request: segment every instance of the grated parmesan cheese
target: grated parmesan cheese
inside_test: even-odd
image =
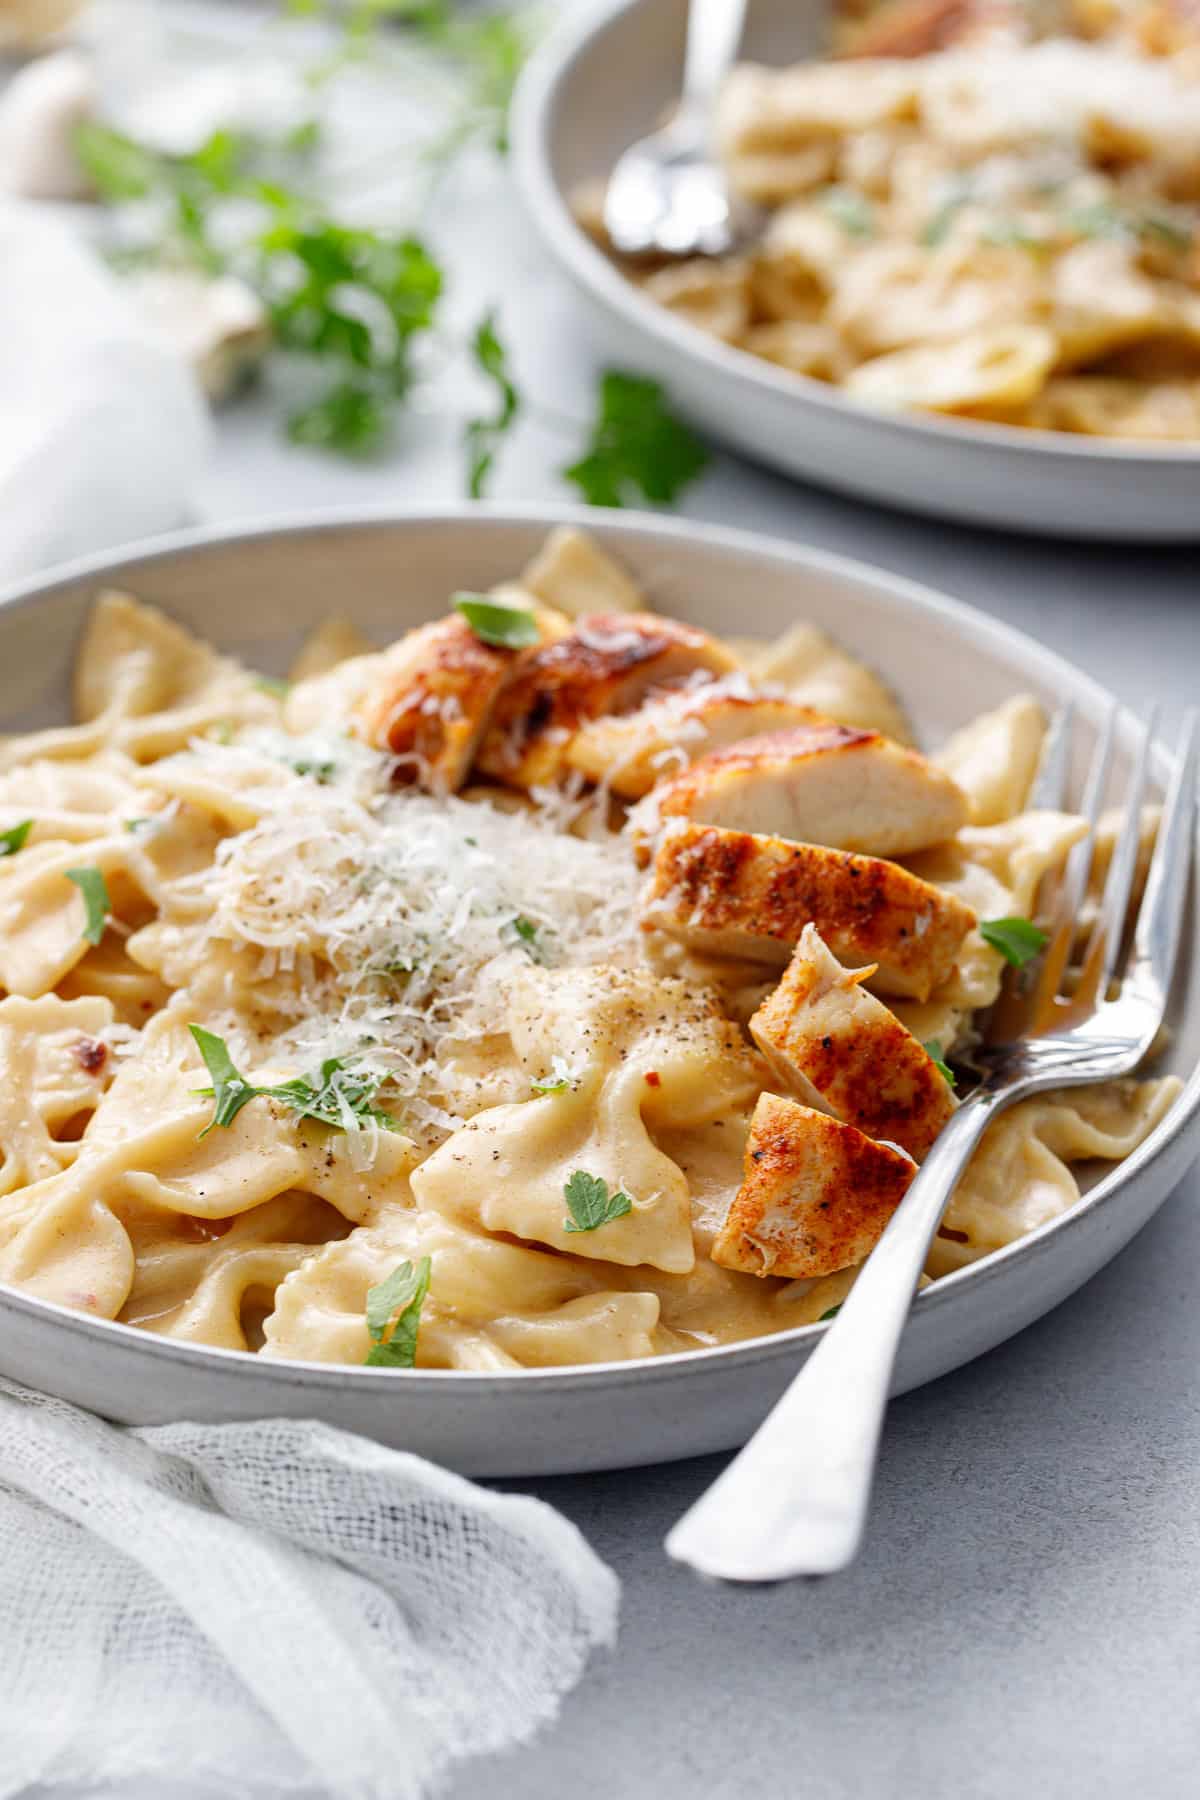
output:
[[[355,1057],[391,1079],[407,1120],[426,1133],[449,1131],[463,1121],[442,1102],[438,1062],[454,1048],[504,1029],[506,984],[529,958],[562,966],[641,956],[636,917],[637,876],[627,841],[582,815],[580,794],[557,788],[514,805],[514,796],[441,797],[391,785],[392,760],[347,738],[254,731],[228,746],[199,742],[187,753],[203,776],[234,782],[259,813],[253,825],[222,840],[204,882],[209,939],[255,955],[254,973],[285,1025],[270,1054],[312,1067],[328,1056]],[[320,770],[320,778],[280,775],[280,765]]]

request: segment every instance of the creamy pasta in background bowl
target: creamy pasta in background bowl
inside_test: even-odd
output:
[[[0,607],[0,915],[0,1045],[6,1064],[0,1240],[0,1371],[125,1420],[315,1414],[480,1473],[524,1473],[611,1466],[732,1446],[762,1417],[839,1299],[952,1099],[934,1059],[963,1057],[1004,964],[980,922],[1027,914],[1079,826],[1025,805],[1048,709],[1072,697],[1081,716],[1080,769],[1106,696],[1021,636],[909,583],[833,557],[661,520],[477,509],[199,538],[70,571]],[[897,1385],[928,1380],[1009,1336],[1084,1282],[1145,1222],[1197,1151],[1199,1019],[1194,960],[1181,978],[1173,1040],[1141,1081],[1029,1103],[999,1120],[948,1217],[904,1343]],[[828,1011],[797,1030],[816,985],[848,1026],[842,1061],[820,1061],[839,1025]],[[867,1098],[845,1076],[858,1056],[878,1073]],[[879,902],[864,914],[845,890],[868,879]]]
[[[750,0],[745,53],[722,107],[721,140],[739,186],[765,206],[762,234],[746,255],[707,262],[617,267],[595,231],[603,179],[626,146],[654,126],[679,90],[685,13],[684,0],[624,0],[560,34],[532,61],[517,100],[513,146],[525,198],[548,249],[572,278],[608,353],[666,379],[683,410],[716,435],[790,473],[918,511],[1063,535],[1169,541],[1200,537],[1200,262],[1197,251],[1200,74],[1185,58],[1130,61],[1121,45],[1079,41],[1007,42],[1004,8],[979,9],[992,36],[925,57],[897,56],[798,68],[824,53],[825,8]],[[937,26],[966,9],[931,3],[902,9]],[[1146,130],[1162,139],[1153,157],[1143,156]]]

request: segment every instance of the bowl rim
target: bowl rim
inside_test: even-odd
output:
[[[1141,470],[1164,466],[1200,471],[1200,443],[1145,443],[979,421],[949,415],[886,409],[725,343],[645,296],[622,274],[579,225],[554,174],[550,143],[563,86],[596,52],[600,38],[623,17],[653,5],[655,0],[600,0],[577,17],[562,22],[532,54],[515,87],[510,118],[511,153],[516,180],[530,216],[550,250],[575,282],[641,336],[651,338],[658,349],[687,358],[752,395],[795,402],[795,418],[831,416],[903,438],[909,435],[949,448],[1019,460],[1023,455]]]
[[[271,516],[254,522],[195,528],[135,542],[61,564],[0,590],[0,615],[34,609],[58,591],[91,581],[135,581],[157,563],[228,548],[363,529],[419,530],[452,525],[456,533],[520,525],[543,530],[569,525],[614,540],[699,544],[735,558],[760,559],[865,585],[890,601],[950,628],[960,642],[1010,655],[1067,693],[1095,720],[1105,716],[1115,699],[1100,683],[1020,630],[921,582],[871,563],[753,531],[652,514],[549,503],[462,502],[401,507],[337,507],[315,514]],[[430,1394],[448,1385],[501,1396],[535,1388],[556,1392],[627,1385],[631,1378],[669,1381],[688,1378],[700,1368],[748,1367],[786,1355],[789,1346],[812,1343],[823,1322],[791,1326],[759,1337],[646,1358],[496,1372],[458,1370],[401,1370],[259,1356],[255,1353],[173,1340],[115,1320],[97,1319],[0,1282],[0,1311],[16,1312],[35,1322],[52,1321],[85,1345],[112,1345],[164,1362],[238,1378],[252,1372],[280,1388],[354,1389],[363,1393],[398,1377]],[[1137,1149],[1113,1167],[1067,1211],[989,1254],[937,1280],[914,1298],[921,1319],[955,1304],[963,1287],[972,1295],[1040,1256],[1050,1242],[1075,1235],[1095,1213],[1117,1203],[1124,1185],[1169,1153],[1200,1116],[1200,1059],[1165,1116]],[[1160,784],[1167,780],[1175,760],[1161,741],[1154,745],[1151,768]],[[1138,724],[1127,708],[1118,706],[1118,740],[1129,744]]]

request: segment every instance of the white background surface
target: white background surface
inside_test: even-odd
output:
[[[1180,1800],[1197,1792],[1200,1739],[1200,1185],[1194,1175],[1131,1249],[1079,1296],[1007,1347],[893,1407],[869,1546],[859,1567],[827,1584],[765,1591],[708,1588],[668,1565],[659,1546],[666,1527],[716,1473],[719,1459],[647,1471],[540,1482],[537,1491],[572,1516],[625,1582],[619,1652],[595,1664],[556,1728],[523,1754],[462,1770],[452,1799],[703,1800],[1086,1800]],[[1138,706],[1162,697],[1171,723],[1196,695],[1200,660],[1200,584],[1195,553],[1101,550],[997,537],[907,520],[721,460],[688,498],[687,513],[849,553],[930,582],[1031,632]],[[208,522],[307,514],[331,504],[413,504],[462,491],[453,391],[434,410],[405,424],[394,456],[360,468],[284,447],[262,400],[244,400],[222,422],[220,452],[197,500]],[[555,410],[586,416],[594,364],[569,302],[497,181],[482,177],[451,192],[438,237],[459,254],[452,312],[467,321],[497,297],[523,385]],[[571,446],[531,425],[504,461],[497,498],[563,497],[552,471]],[[753,594],[731,596],[741,630],[753,630]]]

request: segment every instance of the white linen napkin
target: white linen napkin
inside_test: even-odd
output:
[[[172,529],[186,521],[188,503],[208,452],[212,426],[197,381],[177,351],[154,334],[111,275],[72,230],[38,206],[0,201],[0,587],[59,561]]]
[[[253,1796],[321,1795],[321,1800],[422,1800],[457,1758],[516,1745],[552,1719],[593,1649],[614,1640],[619,1586],[571,1523],[539,1500],[488,1491],[423,1461],[317,1423],[287,1421],[124,1430],[0,1379],[0,1800],[42,1784],[118,1792],[145,1780],[158,1800],[184,1789]]]

